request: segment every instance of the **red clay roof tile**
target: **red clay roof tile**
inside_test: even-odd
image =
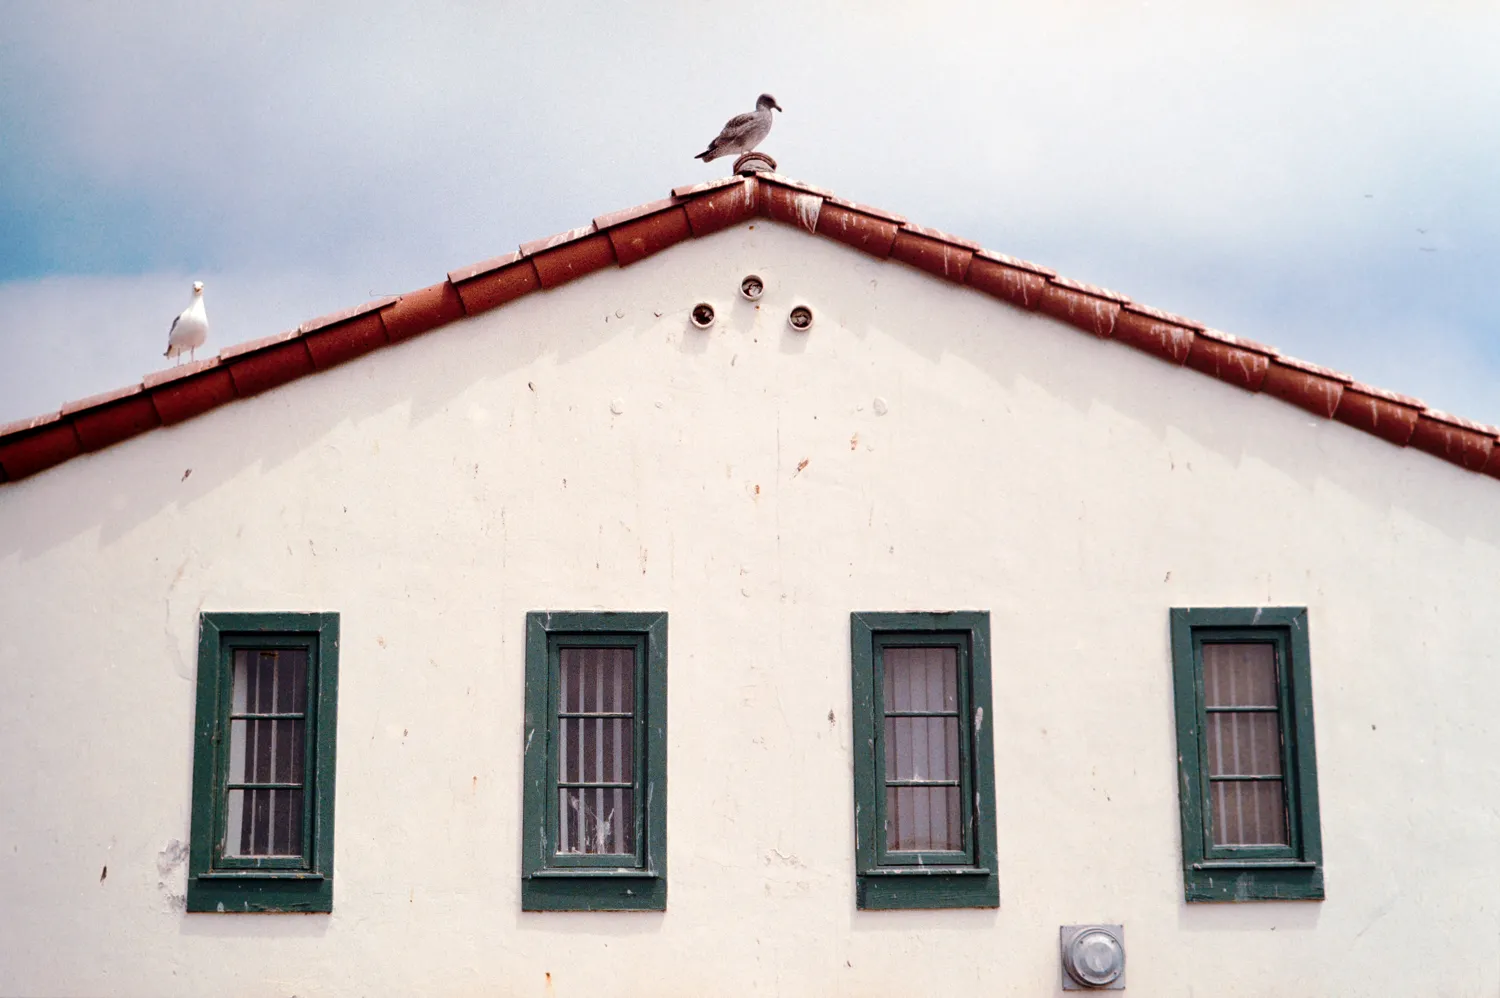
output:
[[[1051,269],[984,248],[969,240],[907,222],[903,216],[840,199],[828,191],[779,174],[760,173],[677,187],[669,198],[600,216],[591,225],[523,244],[519,250],[450,271],[445,281],[402,296],[391,296],[305,322],[296,329],[222,349],[219,356],[147,374],[141,383],[70,403],[58,411],[0,426],[0,482],[13,481],[160,425],[168,425],[504,303],[539,289],[554,287],[612,263],[625,266],[692,236],[701,237],[760,215],[897,260],[1028,309],[1037,309],[1097,336],[1110,337],[1174,364],[1187,366],[1251,391],[1260,391],[1397,444],[1415,446],[1462,467],[1500,479],[1500,429],[1427,408],[1420,400],[1356,382],[1341,372],[1279,354],[1274,348],[1135,302],[1123,294],[1057,276]]]
[[[135,392],[75,413],[73,424],[80,443],[84,451],[99,450],[161,425],[161,420],[150,396],[139,392]]]
[[[974,255],[973,249],[956,244],[952,241],[931,236],[907,226],[897,231],[890,253],[891,257],[933,274],[963,284]]]
[[[589,226],[575,228],[540,239],[534,240],[521,244],[519,250],[521,257],[528,257],[560,247],[594,235],[596,231],[591,223]]]
[[[616,259],[611,241],[607,235],[594,234],[583,236],[577,236],[533,250],[528,254],[544,289],[551,289],[613,263]],[[526,244],[535,247],[539,244]]]
[[[977,252],[979,256],[1010,267],[1031,272],[1048,278],[1052,278],[1057,276],[1055,271],[1035,263],[987,249],[980,248]]]
[[[78,412],[100,407],[121,399],[141,393],[143,389],[141,383],[115,389],[63,404],[60,410],[60,416],[65,417],[72,415]]]
[[[219,358],[221,362],[226,363],[235,358],[280,344],[298,338],[301,334],[300,329],[293,329],[261,338],[227,346],[220,351]]]
[[[360,305],[331,313],[303,322],[298,328],[298,332],[304,335],[331,325],[344,322],[372,311],[377,310],[398,301],[400,296],[392,295],[370,300]]]
[[[853,247],[881,258],[889,257],[898,229],[898,223],[846,207],[832,201],[825,201],[821,207],[815,228],[818,233],[828,236]]]
[[[269,347],[235,357],[227,364],[237,395],[242,398],[262,392],[313,372],[317,369],[304,339],[292,339]]]
[[[758,186],[754,178],[739,178],[739,183],[732,185],[719,184],[703,185],[705,192],[686,201],[684,207],[694,236],[703,237],[745,220],[755,215],[758,209]]]
[[[1203,330],[1207,326],[1194,320],[1133,301],[1124,303],[1123,308],[1127,311],[1164,322],[1185,327],[1194,330]]]
[[[1166,318],[1169,314],[1153,310],[1149,312],[1130,306],[1124,306],[1116,319],[1113,335],[1114,339],[1179,366],[1185,363],[1191,349],[1198,327],[1181,324]]]
[[[515,261],[501,267],[482,272],[479,276],[463,281],[453,281],[466,314],[472,316],[501,305],[541,288],[541,282],[532,259],[521,259],[517,253]]]
[[[507,266],[521,260],[522,254],[518,251],[513,251],[465,267],[450,271],[447,276],[449,281],[456,285]]]
[[[672,189],[671,193],[672,197],[682,199],[689,198],[721,188],[733,185],[745,185],[749,182],[753,182],[753,178],[737,175],[733,175],[705,182],[682,186]]]
[[[155,388],[218,366],[221,362],[219,357],[215,356],[174,366],[143,375],[142,387],[148,391]]]
[[[172,425],[234,400],[238,397],[232,375],[228,369],[216,366],[195,372],[188,376],[159,384],[151,390],[151,399],[163,424]]]
[[[1101,338],[1109,338],[1113,332],[1115,321],[1120,311],[1120,305],[1117,300],[1098,294],[1087,285],[1075,286],[1073,282],[1065,283],[1053,277],[1043,289],[1037,308],[1043,312]]]
[[[58,421],[62,418],[59,410],[35,416],[19,419],[0,426],[0,440],[25,433]]]
[[[902,223],[902,230],[913,234],[976,252],[980,252],[984,249],[980,243],[933,228],[917,225],[908,221]]]
[[[621,224],[645,216],[668,210],[681,204],[681,198],[669,197],[596,217],[592,222],[596,231],[603,231],[612,226]]]
[[[972,287],[1019,307],[1033,310],[1038,308],[1043,293],[1047,285],[1047,278],[1043,275],[998,262],[985,255],[976,253],[966,273],[965,281]]]
[[[1084,293],[1089,295],[1114,301],[1123,304],[1128,304],[1132,300],[1127,296],[1112,290],[1063,277],[1054,276],[1050,279],[1055,285]]]
[[[678,242],[691,238],[692,232],[686,211],[678,205],[669,201],[667,209],[644,214],[610,225],[606,230],[615,258],[622,267],[654,254]]]
[[[404,295],[381,313],[389,339],[393,343],[424,333],[465,316],[463,303],[451,281],[445,281]]]

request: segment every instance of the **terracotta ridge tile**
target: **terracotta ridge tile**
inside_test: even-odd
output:
[[[937,229],[918,225],[904,220],[901,224],[902,230],[926,238],[942,242],[978,253],[983,253],[983,248],[980,243]]]
[[[757,179],[828,199],[835,198],[833,192],[795,179],[781,174],[766,172],[760,172],[755,175]]]
[[[147,390],[193,375],[220,365],[219,357],[213,356],[204,359],[169,367],[145,374],[142,379],[142,386]]]
[[[534,240],[521,244],[518,251],[521,257],[529,257],[583,239],[597,233],[593,223],[589,225],[568,230],[542,239]]]
[[[1353,383],[1354,379],[1349,375],[1334,369],[1330,368],[1284,354],[1277,353],[1272,362],[1277,364],[1320,376],[1332,380],[1338,381],[1346,385]]]
[[[248,394],[254,394],[507,302],[537,289],[556,287],[611,263],[626,266],[694,235],[705,235],[760,215],[841,241],[882,258],[887,256],[1021,307],[1040,311],[1102,338],[1118,336],[1136,348],[1251,391],[1260,391],[1401,446],[1413,446],[1463,468],[1500,478],[1500,428],[1427,407],[1421,400],[1356,381],[1342,372],[1281,354],[1277,349],[1132,300],[1124,294],[1057,275],[1052,269],[985,248],[975,241],[912,223],[904,216],[836,196],[833,192],[775,172],[729,176],[673,188],[669,197],[598,216],[591,224],[520,245],[518,250],[450,271],[443,282],[402,295],[387,296],[309,320],[294,329],[225,347],[218,355],[149,373],[135,384],[70,402],[56,411],[0,425],[0,482],[14,481],[161,425],[171,425]]]
[[[975,251],[980,257],[1003,265],[1041,275],[1050,279],[1056,277],[1056,271],[1041,265],[992,250],[981,248]]]
[[[18,419],[0,426],[0,439],[25,433],[60,421],[62,417],[61,411],[57,410],[52,412],[40,415]]]
[[[1487,435],[1493,436],[1500,434],[1500,430],[1493,426],[1464,418],[1441,410],[1428,407],[1421,412],[1421,417]]]
[[[91,396],[65,403],[60,409],[60,415],[66,417],[82,411],[102,406],[143,392],[144,388],[142,383],[135,384],[95,394]]]
[[[596,217],[593,221],[594,230],[602,232],[610,227],[673,208],[682,204],[682,198],[668,197]]]
[[[672,197],[682,199],[739,183],[753,182],[753,177],[738,175],[733,175],[695,184],[685,185],[673,188],[670,193]]]
[[[448,272],[447,277],[450,282],[456,285],[517,262],[522,259],[522,254],[518,251],[513,251],[463,267]]]
[[[367,301],[360,305],[329,313],[303,322],[298,328],[297,332],[304,335],[316,330],[348,320],[393,304],[399,300],[400,295],[389,295]]]
[[[834,205],[894,223],[899,226],[906,224],[907,220],[905,216],[890,212],[864,204],[836,197],[831,195],[824,195],[826,202]]]
[[[1269,358],[1280,358],[1280,353],[1276,348],[1242,337],[1209,327],[1205,327],[1198,330],[1199,335],[1224,344],[1239,347],[1265,356]]]
[[[1190,318],[1146,305],[1133,301],[1126,301],[1122,306],[1125,310],[1154,319],[1195,330],[1206,330],[1206,325]]]
[[[1062,287],[1119,303],[1123,305],[1131,301],[1129,296],[1102,287],[1089,284],[1064,277],[1054,275],[1050,279],[1053,284]]]
[[[295,339],[302,335],[300,329],[292,329],[273,335],[228,346],[221,350],[218,357],[221,362],[227,361],[243,355]]]
[[[1419,410],[1424,410],[1428,408],[1425,402],[1417,398],[1354,380],[1347,386],[1347,390],[1375,397],[1401,405]]]

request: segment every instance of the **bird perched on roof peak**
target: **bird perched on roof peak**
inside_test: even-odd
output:
[[[180,357],[181,352],[188,351],[192,360],[196,348],[206,341],[209,328],[203,298],[203,283],[196,280],[193,284],[193,298],[191,304],[174,319],[169,329],[169,338],[165,356],[169,358]]]
[[[751,151],[768,136],[772,126],[773,116],[771,112],[783,110],[772,95],[763,93],[758,98],[755,111],[736,115],[727,122],[718,136],[711,142],[706,150],[695,157],[707,162],[723,156],[739,154]]]

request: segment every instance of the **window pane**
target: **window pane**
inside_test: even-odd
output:
[[[886,792],[886,848],[890,851],[960,851],[963,847],[960,789],[955,787],[887,787]]]
[[[1278,706],[1275,645],[1268,643],[1203,643],[1202,658],[1206,706]]]
[[[888,717],[885,721],[886,780],[959,780],[959,720],[955,717]]]
[[[301,719],[259,720],[231,720],[230,740],[229,783],[260,782],[303,783],[305,752],[305,721]]]
[[[582,648],[568,647],[561,650],[560,675],[560,702],[562,711],[568,713],[630,713],[634,711],[635,673],[634,650],[630,648]]]
[[[1207,743],[1209,772],[1211,776],[1282,776],[1279,715],[1272,713],[1209,713],[1207,719]]]
[[[958,707],[957,680],[957,649],[950,647],[929,648],[887,648],[883,650],[884,676],[884,711],[956,711]]]
[[[1282,780],[1264,781],[1224,781],[1211,783],[1212,795],[1212,836],[1215,846],[1245,845],[1289,845]]]
[[[618,788],[561,788],[559,792],[559,853],[592,854],[632,854],[635,849],[634,790]]]
[[[584,716],[559,718],[557,730],[558,771],[564,783],[632,783],[634,779],[635,717]],[[559,787],[558,853],[633,854],[635,849],[634,788],[606,787]],[[559,711],[566,714],[633,714],[635,702],[635,649],[567,647],[560,650]]]
[[[224,855],[229,857],[298,856],[302,853],[303,789],[255,790],[234,789],[228,792],[226,831],[224,842]]]
[[[238,649],[234,653],[233,672],[232,711],[236,713],[301,713],[306,711],[307,681],[307,651],[303,649]]]
[[[559,753],[559,770],[563,782],[633,782],[633,723],[629,718],[563,718],[560,722]]]

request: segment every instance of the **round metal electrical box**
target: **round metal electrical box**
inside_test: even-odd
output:
[[[1064,990],[1123,989],[1125,962],[1122,925],[1080,925],[1062,927],[1060,939]]]
[[[710,304],[703,301],[693,306],[690,313],[690,319],[695,327],[706,330],[712,326],[715,320],[715,308]]]
[[[813,326],[813,314],[810,308],[804,305],[798,305],[791,310],[788,317],[788,322],[791,328],[798,332],[806,332]]]
[[[746,299],[752,301],[758,300],[764,294],[764,281],[760,276],[752,274],[743,278],[740,287],[740,294]]]

